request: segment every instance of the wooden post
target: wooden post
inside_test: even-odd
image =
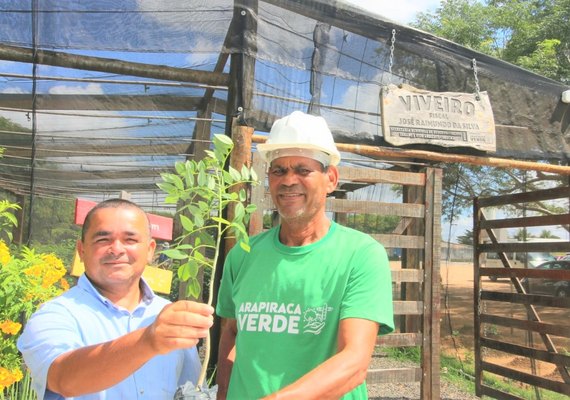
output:
[[[422,368],[423,374],[421,386],[421,399],[440,399],[440,393],[440,264],[441,230],[440,226],[441,214],[441,197],[442,171],[438,169],[428,168],[426,172],[424,232],[425,243],[424,256],[424,281],[423,300],[424,308],[422,330],[423,335],[422,358]]]
[[[251,139],[254,131],[252,127],[242,126],[238,125],[237,118],[234,118],[232,126],[232,139],[234,143],[234,148],[230,156],[230,166],[240,172],[244,165],[251,168],[251,156],[252,152],[251,147]],[[235,238],[231,237],[226,237],[224,249],[226,256],[229,251],[236,243]],[[227,215],[228,220],[232,220],[235,214],[235,205],[233,203],[228,206]],[[243,189],[248,189],[243,185],[234,185],[230,191],[236,193]]]

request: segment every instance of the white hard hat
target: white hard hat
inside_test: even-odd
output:
[[[324,118],[319,116],[310,115],[299,111],[295,111],[287,116],[277,120],[273,124],[268,138],[266,142],[262,144],[258,144],[257,148],[261,156],[269,163],[273,160],[280,157],[296,155],[312,158],[320,162],[325,166],[338,164],[340,160],[340,154],[336,147],[330,130]]]

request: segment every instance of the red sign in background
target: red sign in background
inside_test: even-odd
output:
[[[147,213],[150,224],[152,238],[169,241],[172,240],[173,224],[173,219],[153,214]],[[81,199],[76,199],[75,214],[75,224],[82,225],[88,212],[97,204],[97,202]]]

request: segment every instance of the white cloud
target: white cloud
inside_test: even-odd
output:
[[[7,87],[1,91],[1,93],[8,94],[22,94],[26,92],[22,89],[23,88],[18,87]]]
[[[64,85],[54,86],[49,89],[49,94],[105,94],[100,84],[94,83],[90,83],[85,86],[81,86],[73,85],[74,86]]]
[[[400,0],[396,1],[392,0],[344,0],[348,3],[351,3],[361,8],[368,10],[386,18],[402,24],[408,24],[414,20],[417,13],[420,12],[434,11],[436,7],[440,5],[440,0]]]

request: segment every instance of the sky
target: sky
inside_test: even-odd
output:
[[[352,3],[362,8],[367,9],[393,21],[403,24],[407,24],[414,20],[417,13],[420,12],[432,12],[440,5],[440,0],[365,0],[346,0],[347,2]]]

